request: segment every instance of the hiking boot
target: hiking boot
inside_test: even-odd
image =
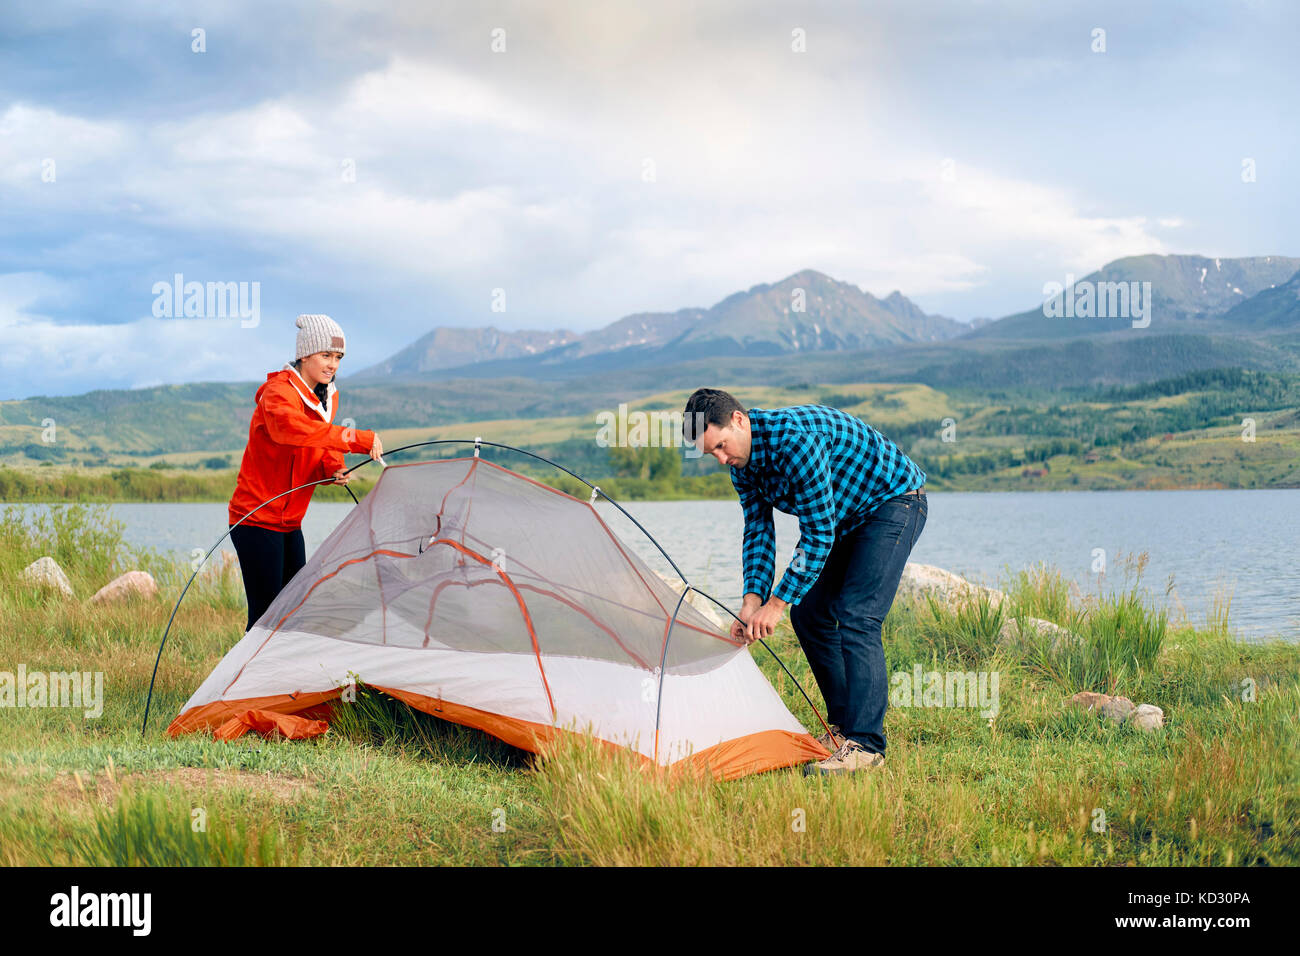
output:
[[[839,725],[833,724],[829,724],[831,733],[824,733],[817,735],[815,739],[823,748],[832,753],[834,753],[845,740]]]
[[[852,739],[846,739],[840,748],[829,757],[821,761],[806,764],[804,768],[805,775],[820,774],[837,774],[853,772],[881,766],[885,761],[884,755],[868,751]]]

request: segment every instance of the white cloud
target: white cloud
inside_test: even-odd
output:
[[[275,368],[282,364],[284,349],[267,348],[255,329],[242,329],[239,320],[161,320],[150,317],[120,324],[61,324],[31,310],[32,304],[59,291],[59,282],[42,273],[13,273],[0,276],[0,331],[4,333],[5,347],[0,353],[0,377],[5,383],[5,397],[15,398],[38,394],[71,394],[99,388],[124,388],[164,382],[206,381],[254,378],[250,368]],[[242,373],[232,374],[231,355],[240,355]]]
[[[22,103],[12,103],[0,117],[0,182],[32,189],[55,185],[61,177],[65,182],[96,164],[120,154],[127,137],[120,124],[97,122]],[[54,159],[55,183],[42,182],[43,162]]]
[[[543,126],[543,117],[517,99],[504,95],[479,78],[435,62],[419,62],[398,54],[384,68],[366,73],[353,82],[334,112],[338,127],[360,130],[369,135],[381,132],[405,131],[415,128],[446,131],[459,125],[480,129],[493,127],[519,131],[538,131]]]
[[[634,311],[709,305],[737,289],[812,267],[880,294],[953,297],[1018,278],[1082,274],[1120,256],[1168,251],[1158,234],[1184,224],[1100,195],[955,159],[953,181],[944,181],[931,127],[893,102],[889,35],[873,32],[851,36],[809,17],[809,54],[792,54],[786,17],[766,11],[745,16],[679,6],[669,15],[610,4],[522,12],[474,10],[448,26],[422,7],[401,8],[387,61],[329,94],[288,92],[225,112],[101,122],[29,104],[12,104],[0,117],[0,179],[12,185],[21,206],[66,218],[61,254],[93,284],[97,265],[135,256],[140,269],[168,277],[184,255],[187,275],[222,249],[243,249],[244,274],[202,275],[202,279],[255,280],[290,272],[303,282],[348,286],[391,311],[395,288],[424,290],[428,300],[485,303],[492,287],[506,287],[512,312],[482,319],[506,326],[597,327]],[[180,378],[244,378],[257,349],[208,327],[141,319],[146,301],[131,303],[110,330],[23,317],[31,339],[0,361],[11,375],[21,353],[58,376],[54,355],[120,363],[161,333],[164,364]],[[417,301],[370,334],[392,336],[394,350],[424,331],[440,310]],[[39,192],[39,156],[68,157],[81,188]],[[57,298],[58,284],[44,277],[39,293],[12,283],[0,308],[0,325],[22,318],[14,305]],[[1018,82],[1045,81],[1062,73],[1058,59],[1029,58],[1014,68]],[[499,20],[508,27],[508,54],[492,55],[487,29]],[[81,227],[90,209],[115,227],[87,234]],[[343,160],[356,160],[356,182],[342,180]],[[654,160],[655,182],[641,180],[646,158]]]

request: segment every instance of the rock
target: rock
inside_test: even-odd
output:
[[[1133,702],[1128,698],[1116,696],[1102,704],[1100,708],[1101,715],[1116,722],[1123,722],[1135,709]]]
[[[158,590],[156,583],[149,573],[137,570],[126,572],[104,586],[90,598],[90,602],[95,604],[116,602],[136,597],[151,599],[157,596]]]
[[[35,588],[53,590],[58,591],[66,597],[75,599],[75,594],[65,573],[55,560],[49,556],[43,556],[26,567],[21,573],[22,580]]]
[[[1160,707],[1148,704],[1141,704],[1127,717],[1131,723],[1140,729],[1146,731],[1151,731],[1161,728],[1164,722],[1164,712]]]
[[[1093,692],[1085,692],[1075,693],[1069,700],[1069,704],[1080,709],[1089,710],[1099,710],[1101,704],[1110,699],[1109,695]]]
[[[986,598],[994,609],[1000,607],[1006,595],[1001,591],[975,584],[953,573],[937,567],[909,562],[905,567],[897,592],[899,596],[915,600],[924,600],[927,595],[931,595],[952,610],[966,603]]]
[[[729,616],[725,621],[721,610],[709,599],[696,592],[692,592],[685,601],[698,611],[719,629],[724,630],[728,628]],[[668,585],[675,595],[681,596],[683,585],[680,579],[671,578],[663,573],[656,572]]]
[[[1128,698],[1093,692],[1078,692],[1069,699],[1069,705],[1087,711],[1095,711],[1103,717],[1117,722],[1121,722],[1134,712],[1134,705]]]
[[[1050,650],[1054,652],[1068,642],[1079,642],[1079,637],[1065,628],[1050,621],[1025,616],[1017,619],[1009,619],[1004,622],[997,638],[997,646],[1006,648],[1019,647],[1038,642],[1038,638],[1051,637]]]

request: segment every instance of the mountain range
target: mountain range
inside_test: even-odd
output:
[[[816,271],[804,270],[773,284],[761,284],[733,294],[709,308],[688,308],[669,313],[633,313],[591,333],[507,331],[439,327],[384,361],[349,376],[350,382],[421,379],[452,370],[475,377],[531,374],[560,366],[577,373],[719,354],[758,356],[797,352],[852,351],[955,338],[970,328],[950,318],[926,313],[897,290],[883,299]]]
[[[711,307],[630,315],[590,333],[437,328],[384,362],[344,379],[345,413],[376,429],[421,428],[459,422],[583,415],[651,395],[708,384],[728,387],[759,384],[807,389],[810,384],[911,382],[993,403],[1013,393],[1052,396],[1073,389],[1146,383],[1204,370],[1236,368],[1273,373],[1300,374],[1300,260],[1274,256],[1217,260],[1199,256],[1144,256],[1114,261],[1079,282],[1151,282],[1152,322],[1136,330],[1128,319],[1049,319],[1042,308],[970,324],[926,313],[897,291],[882,299],[810,269],[731,295]],[[145,456],[243,447],[257,381],[189,383],[0,402],[0,460],[63,460],[74,454]],[[59,422],[59,445],[44,445],[42,427],[51,418]],[[741,355],[744,363],[719,363]]]
[[[926,312],[897,290],[883,299],[812,269],[732,294],[709,308],[686,308],[670,313],[634,313],[591,332],[438,327],[385,360],[345,378],[353,384],[457,378],[567,379],[622,369],[662,366],[714,355],[742,357],[887,350],[907,346],[968,340],[1019,341],[1065,340],[1120,333],[1231,334],[1300,331],[1300,257],[1211,258],[1197,255],[1147,255],[1118,259],[1076,281],[1044,305],[999,319],[980,318],[969,324]],[[1128,312],[1105,315],[1077,315],[1061,301],[1091,285],[1101,301],[1114,283],[1136,291]],[[1149,325],[1135,331],[1132,314],[1140,305],[1149,317]],[[1074,278],[1061,275],[1060,286]]]
[[[1266,295],[1289,283],[1300,270],[1300,259],[1285,257],[1211,258],[1194,255],[1144,255],[1116,260],[1074,282],[1076,289],[1090,286],[1098,301],[1104,297],[1098,290],[1115,283],[1127,286],[1126,293],[1136,284],[1150,283],[1149,333],[1262,331],[1300,327],[1300,314],[1293,307],[1289,313],[1276,300],[1271,306]],[[1063,301],[1069,294],[1068,290],[1049,298],[1045,305],[986,324],[971,333],[975,337],[1011,339],[1063,339],[1133,330],[1133,308],[1126,314],[1099,315],[1102,310],[1094,307],[1090,316],[1070,315]],[[1065,274],[1057,282],[1065,286]]]

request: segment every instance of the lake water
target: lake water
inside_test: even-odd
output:
[[[1100,584],[1093,568],[1102,549],[1107,572],[1100,585],[1108,590],[1125,587],[1124,556],[1147,552],[1150,558],[1141,582],[1151,601],[1202,624],[1218,593],[1231,596],[1230,626],[1245,640],[1274,636],[1300,641],[1300,490],[1196,490],[1178,491],[930,493],[928,521],[910,560],[936,565],[985,583],[998,584],[1011,572],[1043,562],[1055,566],[1087,592],[1095,592]],[[727,501],[629,502],[625,506],[660,543],[691,581],[733,607],[740,605],[740,549],[743,521],[738,503]],[[204,553],[227,528],[226,504],[115,504],[110,509],[125,524],[127,541],[189,557],[197,547]],[[353,504],[317,502],[311,505],[302,526],[309,554],[329,535]],[[672,571],[640,530],[606,502],[598,506],[615,532],[656,569]],[[778,578],[798,540],[797,520],[777,512]]]

